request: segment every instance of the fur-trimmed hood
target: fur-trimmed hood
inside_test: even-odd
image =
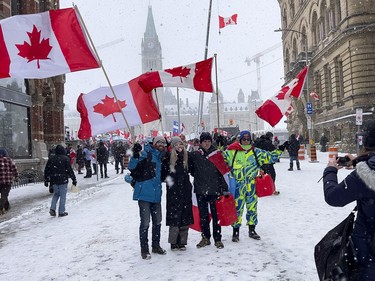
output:
[[[356,170],[357,174],[362,181],[372,190],[375,191],[375,156],[372,157],[366,161],[360,162],[356,165]]]

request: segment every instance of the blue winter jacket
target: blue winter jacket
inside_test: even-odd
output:
[[[324,189],[325,201],[332,206],[344,206],[352,202],[357,201],[358,210],[353,231],[352,238],[354,245],[357,250],[357,257],[359,262],[368,267],[374,257],[374,253],[371,252],[370,243],[375,231],[375,155],[371,155],[363,160],[356,165],[356,169],[343,180],[342,182],[338,183],[337,174],[337,168],[333,167],[327,167],[324,171]]]
[[[147,152],[150,152],[152,156],[151,162],[155,163],[155,172],[156,176],[154,178],[140,182],[136,182],[134,187],[133,200],[139,200],[148,202],[157,203],[161,202],[162,189],[161,180],[161,164],[163,153],[154,148],[147,144],[144,149],[140,154],[139,158],[132,157],[129,162],[128,166],[129,170],[135,169],[138,163],[143,160],[147,158]]]

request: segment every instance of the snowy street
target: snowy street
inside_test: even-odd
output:
[[[258,203],[259,223],[256,229],[262,240],[257,241],[248,237],[248,228],[244,225],[245,217],[240,232],[240,243],[231,242],[232,227],[222,227],[224,249],[216,249],[213,244],[198,250],[195,245],[200,241],[200,233],[190,229],[186,252],[172,252],[168,243],[168,230],[163,217],[161,246],[167,250],[167,255],[163,256],[152,254],[151,260],[141,260],[138,231],[139,224],[138,203],[132,200],[132,187],[123,181],[123,175],[116,175],[113,165],[108,165],[110,179],[96,182],[96,178],[83,179],[83,175],[78,175],[77,181],[82,190],[78,193],[68,193],[66,209],[69,215],[63,218],[53,217],[48,214],[51,197],[43,184],[32,184],[11,190],[9,200],[12,208],[8,213],[0,218],[0,249],[3,257],[0,261],[0,280],[91,280],[283,280],[318,280],[313,257],[314,246],[328,231],[348,215],[354,205],[343,208],[330,207],[324,201],[321,181],[317,184],[328,161],[328,153],[318,153],[319,163],[309,163],[307,159],[301,161],[301,171],[286,171],[289,167],[289,159],[283,158],[275,166],[277,174],[276,185],[281,195],[261,198]],[[343,179],[350,171],[340,169],[338,178]],[[162,205],[165,212],[165,189],[164,189]]]

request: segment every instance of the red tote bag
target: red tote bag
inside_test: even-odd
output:
[[[269,196],[273,194],[275,190],[275,186],[271,176],[268,174],[263,173],[265,172],[261,172],[260,175],[255,178],[255,181],[256,193],[258,197],[262,197]]]
[[[226,196],[220,196],[220,200],[216,200],[215,203],[218,217],[218,221],[220,226],[228,226],[232,224],[237,221],[237,215],[234,198],[232,194],[230,194]]]

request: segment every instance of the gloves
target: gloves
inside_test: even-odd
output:
[[[284,149],[287,148],[289,147],[289,142],[287,141],[285,141],[282,145],[278,146],[278,149],[282,151],[286,150]]]
[[[139,158],[140,154],[139,152],[142,150],[142,147],[139,143],[135,143],[132,149],[133,151],[133,157],[135,158]]]
[[[47,181],[45,181],[44,184],[45,187],[48,187],[49,186],[49,182]]]
[[[230,193],[229,191],[224,191],[223,194],[223,196],[227,197],[225,198],[229,197]]]
[[[77,185],[77,181],[75,179],[74,181],[73,179],[72,184],[76,186]]]

